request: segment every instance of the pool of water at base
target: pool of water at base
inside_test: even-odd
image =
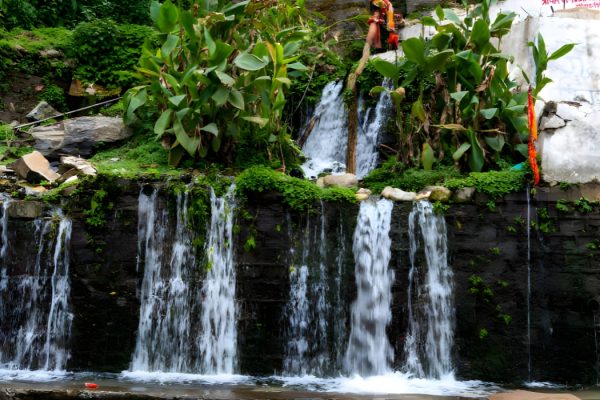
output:
[[[279,399],[334,398],[345,399],[380,398],[384,394],[386,399],[413,400],[430,400],[485,399],[491,394],[513,389],[482,381],[459,381],[450,376],[439,380],[418,379],[399,372],[390,373],[378,376],[364,377],[357,376],[353,377],[319,378],[313,376],[295,377],[286,377],[278,376],[260,377],[237,375],[202,375],[179,373],[147,372],[124,372],[120,374],[53,371],[30,371],[4,370],[0,369],[0,388],[7,388],[29,390],[85,390],[85,382],[95,382],[98,386],[98,391],[122,393],[142,394],[159,398],[174,398],[197,397],[226,400],[239,398],[256,399]],[[582,399],[600,399],[600,391],[597,387],[591,388],[571,388],[546,382],[527,382],[521,387],[527,390],[546,392],[570,392]]]

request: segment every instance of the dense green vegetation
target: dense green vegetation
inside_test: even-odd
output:
[[[181,175],[193,170],[203,173],[221,172],[240,175],[238,193],[278,190],[293,209],[310,209],[318,199],[355,201],[351,190],[334,191],[317,189],[314,184],[284,175],[302,176],[297,167],[303,158],[293,136],[304,121],[302,111],[317,103],[323,86],[334,79],[344,79],[355,66],[356,59],[344,59],[330,50],[326,37],[327,27],[319,26],[300,0],[238,1],[195,1],[51,0],[0,0],[0,78],[10,70],[42,76],[44,84],[37,96],[62,111],[68,109],[64,91],[71,78],[79,79],[84,85],[128,89],[124,101],[100,110],[103,115],[122,116],[137,134],[121,147],[105,149],[92,158],[102,175],[137,176]],[[488,12],[493,0],[484,0],[467,9],[467,19],[460,19],[451,9],[436,8],[434,16],[423,16],[420,21],[438,32],[431,40],[412,38],[402,42],[405,57],[394,64],[376,59],[369,63],[357,81],[359,89],[377,98],[383,76],[392,79],[394,87],[390,92],[397,110],[389,126],[398,139],[388,154],[396,155],[366,177],[361,184],[379,193],[386,185],[416,192],[427,185],[442,184],[454,189],[470,186],[493,197],[524,188],[527,173],[508,169],[524,159],[527,134],[526,93],[507,75],[512,56],[499,53],[499,42],[510,31],[515,14],[500,14],[492,21]],[[551,81],[543,74],[549,62],[566,54],[574,45],[566,45],[549,55],[541,36],[531,46],[537,74],[531,80],[537,91]],[[23,152],[6,142],[5,157],[12,158]],[[357,42],[349,42],[343,54],[358,55]],[[49,57],[42,52],[57,49],[59,56]],[[1,83],[0,94],[9,84]],[[462,176],[465,171],[478,172]]]

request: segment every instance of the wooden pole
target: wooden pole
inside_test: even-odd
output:
[[[370,56],[370,44],[366,42],[363,50],[363,54],[356,69],[348,77],[346,90],[351,92],[352,96],[348,104],[348,128],[347,149],[346,172],[349,173],[356,174],[356,154],[358,127],[358,95],[356,85],[357,78],[361,75]]]

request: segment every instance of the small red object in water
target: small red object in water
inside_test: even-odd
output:
[[[90,382],[87,382],[84,384],[86,388],[91,389],[96,389],[98,388],[98,384]]]

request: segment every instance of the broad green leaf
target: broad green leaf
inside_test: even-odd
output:
[[[428,143],[424,143],[423,146],[423,150],[421,156],[421,163],[424,169],[424,170],[429,171],[431,170],[434,162],[435,157],[434,156],[434,152],[430,145]]]
[[[436,27],[438,24],[433,17],[429,16],[426,16],[421,18],[421,23],[425,26],[429,26]]]
[[[161,48],[161,54],[163,59],[164,59],[168,58],[177,45],[179,41],[179,37],[177,35],[169,34],[162,47]]]
[[[425,72],[430,73],[437,71],[443,72],[446,68],[447,60],[455,53],[451,50],[445,50],[435,54],[432,56],[426,57],[426,61]]]
[[[484,137],[485,142],[487,143],[490,148],[497,152],[500,152],[504,146],[505,142],[503,135],[499,135],[495,137]]]
[[[571,43],[562,46],[548,57],[548,60],[555,60],[564,56],[570,52],[574,47],[577,44],[573,43]]]
[[[168,157],[168,161],[169,165],[177,167],[179,164],[185,152],[185,151],[181,145],[176,141],[169,151]]]
[[[511,12],[507,14],[499,13],[498,15],[493,23],[490,28],[492,36],[501,37],[509,32],[511,28],[513,22],[517,13]]]
[[[462,145],[454,152],[452,156],[455,161],[459,160],[464,154],[465,152],[471,148],[471,146],[470,144],[465,142],[465,143],[460,144]]]
[[[163,73],[163,77],[168,84],[173,90],[174,88],[175,93],[178,93],[180,90],[180,85],[178,80],[173,76],[167,73]]]
[[[221,82],[222,83],[227,86],[232,86],[234,83],[235,85],[235,81],[232,77],[225,73],[217,70],[215,73]]]
[[[379,73],[385,77],[397,81],[399,76],[399,69],[393,64],[387,61],[383,60],[379,58],[375,58],[371,60],[372,64]]]
[[[233,46],[223,42],[217,40],[215,50],[211,56],[209,56],[209,60],[214,64],[218,64],[227,61],[227,59],[231,54],[234,50]],[[223,69],[225,68],[220,68]]]
[[[242,53],[236,57],[233,63],[240,68],[249,71],[256,71],[261,69],[265,67],[268,63],[254,55],[246,53]]]
[[[381,93],[387,90],[386,89],[386,88],[382,86],[375,86],[369,91],[369,95],[373,96]]]
[[[462,26],[462,21],[454,11],[450,9],[443,9],[445,19],[447,19],[455,24],[459,26]]]
[[[302,44],[301,41],[292,41],[294,42],[289,42],[285,44],[283,51],[283,54],[285,58],[287,58],[291,57],[295,54]]]
[[[126,118],[126,123],[130,123],[134,118],[134,114],[137,109],[146,103],[147,97],[147,93],[146,88],[138,89],[136,93],[129,97],[129,104],[127,109]]]
[[[175,117],[173,128],[176,138],[180,145],[187,151],[190,156],[194,156],[200,144],[200,138],[195,136],[194,137],[190,137],[185,130],[180,120]]]
[[[206,26],[204,26],[204,39],[207,45],[208,49],[209,57],[213,57],[214,53],[216,52],[217,46],[210,33]]]
[[[219,87],[216,91],[211,97],[215,102],[215,106],[220,106],[224,105],[227,101],[229,96],[230,91],[228,88],[224,87]]]
[[[489,120],[495,117],[498,112],[498,108],[488,108],[486,109],[482,109],[479,111],[482,116],[487,120]]]
[[[290,86],[292,85],[292,81],[288,78],[284,77],[279,77],[275,79],[277,81],[288,86]]]
[[[180,121],[183,121],[184,119],[191,110],[189,107],[187,107],[177,111],[175,114]]]
[[[286,66],[290,69],[301,71],[305,71],[309,69],[303,64],[299,62],[295,62],[290,64],[289,64]]]
[[[444,12],[441,6],[438,4],[435,8],[435,13],[438,19],[441,21],[444,19]]]
[[[188,95],[176,95],[178,96],[173,96],[169,98],[169,102],[170,102],[177,107],[179,107],[183,101],[187,96]]]
[[[411,61],[422,67],[425,67],[425,43],[424,39],[420,38],[413,38],[415,37],[402,41],[402,47],[406,58]]]
[[[441,124],[439,125],[433,125],[434,127],[438,127],[438,128],[451,130],[462,131],[466,131],[466,128],[463,126],[459,124]]]
[[[468,162],[470,170],[473,172],[479,172],[482,170],[484,163],[484,154],[476,135],[471,129],[467,133],[471,146],[471,151],[469,154]]]
[[[219,132],[217,125],[214,123],[209,123],[201,128],[201,131],[205,131],[211,133],[216,136],[220,133]]]
[[[520,153],[523,157],[527,159],[528,157],[528,145],[526,144],[520,143],[522,144],[518,144],[515,146],[515,150]]]
[[[172,113],[173,113],[171,109],[166,109],[161,115],[156,122],[154,128],[154,133],[159,136],[159,137],[163,135],[166,128],[169,124],[171,119]]]
[[[260,126],[261,128],[265,126],[269,121],[268,119],[260,117],[256,117],[252,116],[253,117],[241,117],[245,120],[256,124]]]
[[[152,0],[150,4],[150,16],[153,22],[157,22],[159,16],[161,4],[157,1],[156,0]]]
[[[175,27],[177,23],[178,17],[178,9],[170,0],[166,0],[160,7],[158,14],[155,21],[158,28],[161,33],[170,33]]]
[[[426,115],[424,107],[421,98],[420,98],[412,104],[411,111],[411,115],[415,118],[416,118],[422,122],[424,122],[426,118]]]
[[[228,100],[230,104],[231,104],[235,107],[241,110],[245,110],[245,102],[243,96],[240,91],[236,90],[237,89],[232,89]]]
[[[458,103],[460,103],[463,99],[469,92],[467,91],[460,91],[458,92],[454,92],[450,94],[450,97],[456,101]]]
[[[488,24],[482,19],[478,19],[475,23],[472,30],[471,35],[471,41],[476,44],[478,49],[481,50],[485,45],[489,43],[490,37],[490,32]]]

